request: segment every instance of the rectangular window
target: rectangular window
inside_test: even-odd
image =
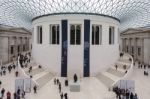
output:
[[[38,44],[42,44],[42,26],[37,26],[37,42]]]
[[[134,53],[134,47],[132,45],[131,49],[132,47],[131,51],[133,55]]]
[[[25,51],[25,45],[23,45],[23,51]]]
[[[18,44],[18,54],[20,51],[20,46]]]
[[[127,47],[127,53],[128,51],[128,45]]]
[[[141,49],[142,48],[138,47],[138,56],[142,55],[141,54]]]
[[[109,29],[109,44],[114,44],[114,27],[110,26]]]
[[[55,25],[50,25],[50,44],[59,44],[59,25],[57,24],[53,24]]]
[[[11,54],[15,53],[14,52],[14,48],[15,47],[11,46]]]
[[[92,25],[92,45],[101,45],[102,39],[102,26],[100,25]]]
[[[70,44],[73,45],[80,45],[81,43],[81,25],[70,25]]]

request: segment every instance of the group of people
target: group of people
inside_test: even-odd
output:
[[[135,94],[134,94],[127,89],[125,89],[127,90],[123,89],[117,87],[114,87],[113,90],[115,92],[117,99],[138,99],[136,92]]]
[[[148,68],[150,71],[150,65],[147,65],[140,62],[138,62],[138,68],[140,69],[144,69],[144,75],[147,76],[149,75]]]
[[[10,73],[11,73],[12,69],[16,70],[16,66],[13,62],[13,64],[9,64],[8,66],[3,66],[5,65],[1,66],[0,71],[0,75],[3,76],[7,75],[7,72]],[[3,99],[5,95],[6,93],[6,95],[6,99],[11,99],[11,92],[9,91],[7,91],[7,94],[6,91],[6,89],[4,88],[2,88],[3,83],[0,79],[0,87],[1,91],[0,95],[0,99]],[[7,71],[7,70],[8,70],[9,71]]]
[[[9,66],[2,65],[0,69],[0,76],[4,76],[8,73],[6,72],[11,73],[12,69],[16,70],[16,66],[13,62],[12,64],[7,65]],[[6,91],[4,87],[3,89],[2,86],[3,83],[0,79],[0,86],[1,92],[0,99],[3,99],[4,96]],[[7,99],[11,99],[11,92],[9,91],[7,91],[6,95]],[[7,70],[8,70],[8,71],[7,72]]]
[[[2,65],[0,69],[0,76],[4,76],[8,73],[6,72],[11,73],[12,70],[15,70],[15,76],[18,77],[18,73],[19,73],[17,69],[16,71],[16,69],[18,65],[17,61],[15,65],[14,61],[13,63],[8,65],[9,66]],[[18,54],[19,57],[20,55],[19,63],[20,61],[21,67],[22,67],[26,66],[28,62],[29,63],[30,62],[30,58],[31,56],[30,52],[28,53],[24,54],[26,55]],[[0,87],[1,91],[0,95],[0,99],[3,99],[5,95],[6,94],[6,95],[6,99],[11,99],[12,95],[10,91],[7,91],[7,94],[6,91],[5,87],[4,89],[3,87],[2,89],[3,83],[0,79]],[[18,88],[17,92],[13,93],[14,99],[21,99],[21,97],[24,98],[25,94],[25,92],[20,90],[20,88]]]
[[[29,52],[24,55],[22,54],[19,54],[20,58],[19,59],[20,64],[22,68],[25,67],[27,67],[28,63],[30,63],[31,59],[31,53]]]
[[[11,64],[7,66],[2,65],[0,69],[0,74],[1,76],[6,75],[6,72],[8,68],[9,74],[14,66],[15,67],[16,67],[14,63],[12,64]],[[16,68],[14,68],[14,69],[15,69]]]
[[[150,69],[150,65],[147,65],[143,63],[139,62],[138,63],[138,68],[141,69]]]
[[[5,94],[5,89],[3,87],[1,90],[1,95],[0,99],[4,99],[3,98]],[[6,99],[11,99],[11,95],[10,91],[7,91],[6,96],[7,96]]]
[[[16,65],[14,63],[7,66],[3,65],[2,65],[0,69],[0,76],[6,75],[7,70],[8,68],[8,72],[11,73],[11,70],[14,68],[15,71]]]
[[[58,78],[54,78],[54,85],[57,85],[59,90],[60,96],[61,99],[68,99],[68,94],[67,93],[63,93],[62,90],[62,85],[59,79]],[[69,86],[68,85],[68,80],[66,79],[64,83],[65,83],[65,87]]]
[[[127,66],[125,65],[123,65],[123,69],[125,70],[125,73],[127,73]],[[118,69],[118,65],[115,65],[116,71]]]
[[[21,99],[21,98],[25,99],[25,91],[20,89],[19,86],[17,90],[14,94],[14,99]]]

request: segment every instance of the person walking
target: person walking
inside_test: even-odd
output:
[[[5,91],[4,87],[3,89],[2,87],[1,93],[2,97],[4,97]]]
[[[21,96],[20,95],[20,90],[21,92],[20,88],[18,88],[17,93],[17,95]]]
[[[56,85],[56,78],[54,78],[54,85]]]
[[[61,83],[59,83],[59,93],[61,93]]]
[[[14,95],[14,99],[17,99],[17,95],[15,91]]]
[[[11,99],[11,94],[8,90],[7,95],[7,99]]]
[[[15,73],[16,78],[17,77],[18,77],[19,72],[17,70]]]
[[[2,82],[0,79],[0,87],[1,89]]]
[[[119,65],[115,65],[116,71],[118,67],[118,66]]]
[[[33,88],[35,94],[36,92],[37,94],[37,88],[36,84]]]
[[[59,79],[56,79],[56,83],[58,86],[59,82]]]
[[[74,83],[76,83],[78,79],[77,75],[75,73],[74,75]]]
[[[23,90],[22,94],[22,98],[25,99],[25,91]]]
[[[68,99],[68,96],[66,92],[64,95],[65,99]]]
[[[66,78],[65,82],[65,86],[68,86],[68,80]]]
[[[63,93],[60,94],[61,99],[63,99]]]

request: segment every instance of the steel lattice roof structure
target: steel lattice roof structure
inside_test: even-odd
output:
[[[11,26],[24,27],[28,29],[31,29],[32,19],[38,16],[54,13],[64,13],[68,12],[75,13],[73,12],[81,13],[79,12],[90,13],[94,13],[106,15],[114,17],[120,20],[120,30],[123,30],[128,28],[141,27],[150,25],[150,0],[0,0],[0,24],[9,25]]]

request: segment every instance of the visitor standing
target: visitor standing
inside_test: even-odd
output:
[[[63,99],[63,93],[60,94],[61,99]]]
[[[59,93],[61,93],[61,83],[59,81]]]
[[[37,88],[36,84],[33,88],[35,94],[36,92],[37,94]]]
[[[66,92],[64,95],[65,99],[68,99],[68,96]]]
[[[56,78],[54,78],[54,85],[56,85]]]
[[[74,82],[77,82],[78,79],[76,74],[74,74]]]
[[[4,87],[3,89],[2,87],[1,93],[2,97],[4,97],[5,91]]]
[[[11,94],[8,90],[7,95],[7,99],[11,99]]]

